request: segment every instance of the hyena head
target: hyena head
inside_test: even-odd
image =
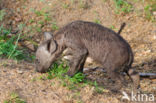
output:
[[[57,49],[57,44],[53,38],[52,34],[48,32],[45,32],[44,35],[44,40],[39,46],[36,52],[36,71],[44,73],[42,72],[46,72],[52,63],[56,59],[55,54],[55,53]]]

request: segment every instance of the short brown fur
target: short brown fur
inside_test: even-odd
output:
[[[109,75],[118,85],[119,86],[115,87],[116,90],[121,88],[121,84],[124,82],[124,78],[121,74],[121,70],[127,73],[130,77],[134,83],[135,88],[139,87],[139,75],[137,72],[136,74],[131,76],[132,72],[136,72],[131,68],[131,66],[133,62],[133,54],[130,46],[119,34],[122,30],[124,26],[122,24],[121,28],[118,33],[115,32],[110,29],[107,28],[95,23],[83,21],[75,21],[73,22],[68,24],[62,28],[52,37],[45,40],[39,47],[36,53],[37,62],[37,66],[36,70],[40,72],[46,72],[51,64],[55,61],[66,48],[70,48],[72,50],[68,52],[73,55],[73,59],[70,63],[70,68],[68,72],[66,73],[70,76],[73,76],[76,72],[81,71],[83,70],[83,66],[87,57],[88,56],[92,57],[95,61],[99,62],[107,71]],[[53,50],[54,48],[55,46],[55,50]]]

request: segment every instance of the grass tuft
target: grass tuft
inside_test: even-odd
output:
[[[80,84],[81,83],[86,83],[85,76],[83,73],[79,72],[77,73],[72,77],[66,76],[68,75],[63,76],[66,72],[67,74],[67,72],[69,68],[68,66],[64,65],[64,63],[58,64],[59,63],[54,63],[51,67],[51,68],[48,73],[47,79],[49,79],[58,78],[62,80],[62,85],[69,88],[70,89],[76,89]]]
[[[4,103],[27,103],[22,99],[20,98],[18,94],[13,92],[13,94],[12,92],[9,99],[4,101]]]
[[[11,39],[8,35],[10,34],[10,30],[8,30],[4,29],[1,25],[0,30],[0,56],[14,59],[20,60],[24,58],[25,57],[22,50],[18,50],[17,47],[18,49],[18,45],[17,45],[20,38],[20,34],[16,35],[17,36],[12,36]]]
[[[4,18],[4,17],[6,14],[5,10],[0,10],[0,20],[1,22]]]
[[[101,21],[99,19],[95,19],[94,22],[98,24],[101,24]]]
[[[86,9],[90,8],[89,7],[89,5],[87,4],[88,3],[82,0],[79,0],[79,8]]]
[[[52,30],[58,30],[60,28],[58,27],[56,22],[52,22]]]
[[[69,77],[69,76],[63,74],[67,73],[67,72],[69,68],[69,66],[65,65],[66,64],[62,62],[61,64],[55,63],[52,65],[48,72],[47,80],[48,79],[52,79],[57,78],[61,79],[62,84],[65,88],[66,87],[71,90],[76,90],[81,87],[84,87],[88,85],[93,86],[95,87],[95,91],[98,93],[103,93],[103,88],[99,87],[96,81],[94,82],[90,81],[86,79],[85,80],[85,76],[84,74],[80,72],[76,73],[73,77]]]
[[[125,13],[130,13],[128,12],[132,11],[133,6],[125,0],[114,0],[116,8],[116,11],[114,11],[118,14]]]
[[[144,8],[145,18],[150,21],[150,20],[153,21],[154,21],[154,17],[152,13],[156,8],[156,6],[150,5],[146,5]],[[155,8],[154,9],[154,7],[155,7]]]
[[[27,60],[28,58],[26,57],[32,57],[30,56],[34,57],[33,56],[28,54],[29,53],[24,53],[24,49],[20,49],[18,45],[20,43],[18,43],[21,38],[21,33],[20,33],[16,35],[9,35],[11,34],[11,30],[9,30],[2,27],[4,26],[0,26],[0,56],[4,58],[19,60],[24,60],[22,59]],[[21,31],[23,26],[21,24],[20,26],[19,24],[19,28]]]

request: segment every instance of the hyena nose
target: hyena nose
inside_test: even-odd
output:
[[[42,73],[44,71],[38,66],[36,66],[36,72],[38,72]]]
[[[40,65],[36,65],[36,72],[45,73],[46,72]]]

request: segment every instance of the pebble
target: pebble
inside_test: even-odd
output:
[[[5,69],[3,69],[3,72],[7,72],[7,70]]]
[[[131,30],[132,29],[127,29],[127,32],[130,32]]]
[[[93,59],[91,57],[87,57],[86,62],[89,63],[93,63]]]
[[[8,36],[12,36],[14,34],[10,33],[9,32]]]
[[[148,53],[152,52],[152,50],[147,50],[146,53]]]
[[[68,55],[70,56],[64,56],[63,59],[68,60],[72,60],[72,56]]]
[[[50,3],[47,5],[51,6],[53,4]]]
[[[156,40],[156,35],[155,36],[154,34],[153,39]]]
[[[152,15],[156,15],[156,11],[152,13],[154,14]]]
[[[23,71],[21,70],[17,70],[17,73],[22,74],[23,74]]]

